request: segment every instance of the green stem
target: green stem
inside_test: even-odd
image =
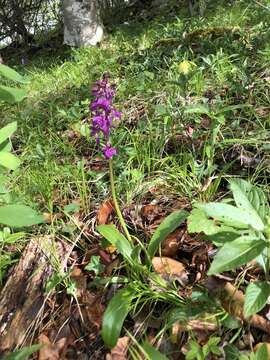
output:
[[[266,277],[266,282],[269,282],[270,279],[269,278],[270,262],[270,242],[268,238],[268,250],[267,254],[266,269],[266,274],[265,279]]]
[[[126,226],[125,221],[121,212],[117,199],[115,187],[114,182],[113,168],[112,159],[110,159],[109,162],[109,169],[110,181],[111,191],[115,209],[116,212],[121,225],[124,231],[127,238],[131,243],[132,241],[132,240],[128,230]]]

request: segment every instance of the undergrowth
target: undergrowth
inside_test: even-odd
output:
[[[42,50],[25,66],[16,67],[29,81],[27,99],[18,105],[1,105],[2,125],[17,120],[18,130],[13,141],[15,151],[24,164],[9,176],[13,200],[35,207],[46,216],[47,224],[40,226],[38,232],[55,234],[74,243],[81,253],[97,243],[97,233],[88,233],[80,238],[81,226],[90,228],[96,210],[110,195],[108,183],[108,163],[102,159],[88,126],[90,90],[95,80],[101,78],[103,73],[108,72],[118,88],[115,103],[122,113],[122,118],[112,136],[112,141],[118,150],[114,165],[116,191],[133,236],[141,235],[131,209],[135,208],[135,216],[143,205],[154,200],[162,203],[168,213],[176,200],[180,200],[185,209],[190,210],[194,203],[220,201],[227,193],[227,179],[234,177],[241,177],[269,193],[269,128],[270,124],[269,99],[270,84],[269,9],[258,2],[237,0],[233,1],[208,1],[204,16],[189,16],[183,5],[170,8],[162,15],[113,26],[104,41],[98,48],[65,49],[59,58],[43,56]],[[133,314],[151,309],[154,318],[159,318],[159,308],[167,315],[160,322],[153,343],[159,345],[170,327],[170,315],[179,320],[184,311],[171,315],[171,304],[183,298],[176,294],[177,284],[154,295],[153,288],[160,286],[150,279],[147,285],[140,268],[131,291],[144,294],[137,302],[133,301]],[[217,347],[224,331],[228,346],[239,341],[246,330],[243,325],[237,326],[223,308],[212,303],[203,289],[191,296],[203,298],[212,313],[204,312],[206,319],[218,318],[218,329],[201,347],[191,335],[185,349],[187,359],[202,359],[220,355]],[[143,353],[146,357],[154,350],[144,342],[148,326],[132,335],[131,316],[126,323],[132,342],[130,356],[135,359]],[[0,252],[0,280],[4,278],[2,272],[6,270],[7,250]],[[117,272],[127,277],[131,270],[124,265]],[[95,287],[103,286],[102,277],[95,282]],[[242,274],[237,274],[236,285],[240,286]],[[80,222],[72,215],[79,210]],[[184,296],[192,290],[178,290]],[[174,352],[176,348],[172,347],[167,352]],[[148,237],[144,234],[142,241]]]

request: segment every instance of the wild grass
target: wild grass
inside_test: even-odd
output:
[[[41,53],[36,55],[28,65],[19,68],[29,79],[28,97],[20,106],[1,106],[2,123],[18,120],[19,131],[14,142],[15,149],[23,161],[23,165],[10,179],[13,196],[19,201],[38,205],[41,212],[53,214],[62,210],[64,206],[75,200],[79,200],[81,208],[86,216],[109,195],[106,165],[96,171],[94,165],[99,155],[92,140],[87,135],[74,139],[68,135],[83,124],[87,118],[91,84],[107,70],[117,85],[117,106],[123,112],[123,119],[114,133],[113,140],[119,151],[115,161],[116,188],[123,205],[139,201],[154,185],[163,196],[184,199],[191,203],[195,200],[213,200],[224,192],[227,176],[241,176],[269,190],[269,168],[270,84],[269,11],[257,2],[238,0],[234,1],[208,1],[204,17],[189,17],[186,9],[180,6],[174,11],[139,22],[133,22],[114,26],[101,46],[96,48],[64,50],[61,59],[51,56],[44,59]],[[216,131],[208,118],[185,112],[188,107],[197,104],[208,104],[221,123]],[[186,59],[195,65],[185,84],[181,79],[179,64]],[[3,262],[7,253],[2,253]]]

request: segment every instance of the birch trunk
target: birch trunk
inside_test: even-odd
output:
[[[98,6],[96,0],[64,0],[63,4],[64,18],[64,43],[68,45],[77,47],[88,46],[93,46],[100,42],[103,36],[103,26],[100,18]]]

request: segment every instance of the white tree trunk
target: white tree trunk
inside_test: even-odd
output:
[[[63,4],[64,16],[64,43],[68,45],[73,46],[79,47],[84,46],[95,45],[100,42],[103,36],[103,26],[100,18],[97,4],[97,0],[64,0]]]

